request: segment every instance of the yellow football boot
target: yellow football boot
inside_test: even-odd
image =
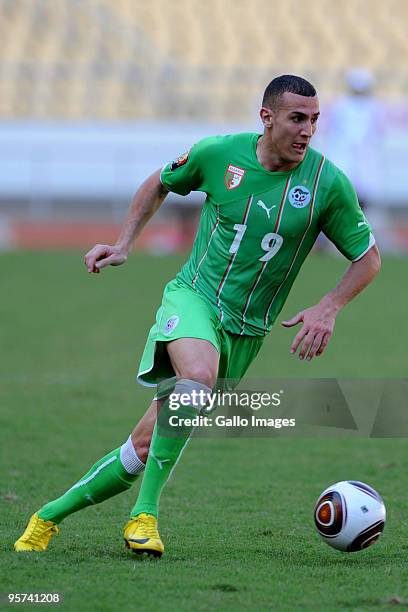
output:
[[[45,551],[47,548],[50,540],[53,535],[59,533],[59,530],[56,524],[51,521],[46,521],[40,518],[36,512],[30,519],[27,527],[22,536],[15,542],[14,547],[17,552],[28,551]]]
[[[157,519],[152,515],[144,513],[130,519],[124,529],[124,537],[126,546],[136,553],[139,554],[147,553],[156,557],[161,557],[164,551],[164,546],[159,535],[157,525]]]

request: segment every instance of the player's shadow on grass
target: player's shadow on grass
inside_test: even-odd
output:
[[[175,555],[167,554],[163,560],[146,554],[140,555],[131,551],[124,546],[123,549],[119,549],[113,552],[111,550],[103,549],[93,551],[95,558],[112,560],[130,563],[157,563],[170,562],[172,563],[189,562],[189,559]]]

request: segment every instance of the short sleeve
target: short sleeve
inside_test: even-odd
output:
[[[359,204],[355,190],[352,184],[345,174],[339,171],[328,191],[325,208],[322,212],[320,225],[323,232],[346,258],[352,261],[357,261],[376,243],[370,226]]]
[[[203,151],[205,147],[205,139],[195,144],[190,150],[164,166],[161,172],[160,179],[162,184],[168,191],[176,193],[180,195],[186,195],[192,191],[200,191],[202,187],[203,181],[202,169]]]

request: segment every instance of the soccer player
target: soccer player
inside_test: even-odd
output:
[[[261,348],[265,336],[274,324],[300,268],[320,232],[324,232],[351,264],[336,286],[316,304],[301,311],[282,325],[290,327],[302,324],[291,345],[291,352],[308,361],[322,354],[332,334],[337,313],[371,282],[380,269],[380,259],[374,238],[349,180],[337,167],[309,146],[319,118],[319,105],[315,88],[307,81],[297,76],[286,75],[273,79],[266,89],[260,112],[264,134],[249,133],[205,138],[193,146],[191,150],[149,177],[136,193],[116,246],[96,245],[84,258],[89,273],[98,273],[106,266],[124,264],[135,239],[170,191],[184,195],[193,190],[204,191],[207,197],[190,257],[175,279],[169,282],[145,347],[138,374],[140,383],[153,386],[161,383],[158,394],[126,442],[95,463],[89,471],[61,497],[44,505],[31,517],[27,529],[14,546],[17,551],[45,550],[59,523],[70,514],[82,508],[102,501],[129,488],[140,473],[145,470],[139,494],[124,531],[125,544],[136,552],[161,556],[164,550],[157,526],[159,499],[164,486],[190,438],[192,427],[179,427],[173,436],[167,435],[164,425],[170,416],[169,393],[184,394],[191,400],[178,411],[189,418],[197,415],[219,379],[241,379]]]

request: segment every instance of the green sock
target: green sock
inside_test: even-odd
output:
[[[142,513],[147,513],[158,517],[158,507],[161,493],[169,477],[188,441],[194,428],[187,426],[175,427],[169,426],[169,416],[187,418],[192,418],[198,415],[197,409],[190,406],[182,406],[175,413],[169,409],[168,400],[162,407],[154,430],[142,483],[136,503],[129,516],[134,517]]]
[[[111,452],[95,463],[89,471],[72,487],[61,496],[55,500],[48,503],[41,508],[38,513],[41,519],[46,520],[50,520],[55,523],[59,523],[67,516],[81,509],[90,505],[99,503],[130,488],[138,474],[131,474],[126,471],[122,464],[120,457],[121,446]]]

